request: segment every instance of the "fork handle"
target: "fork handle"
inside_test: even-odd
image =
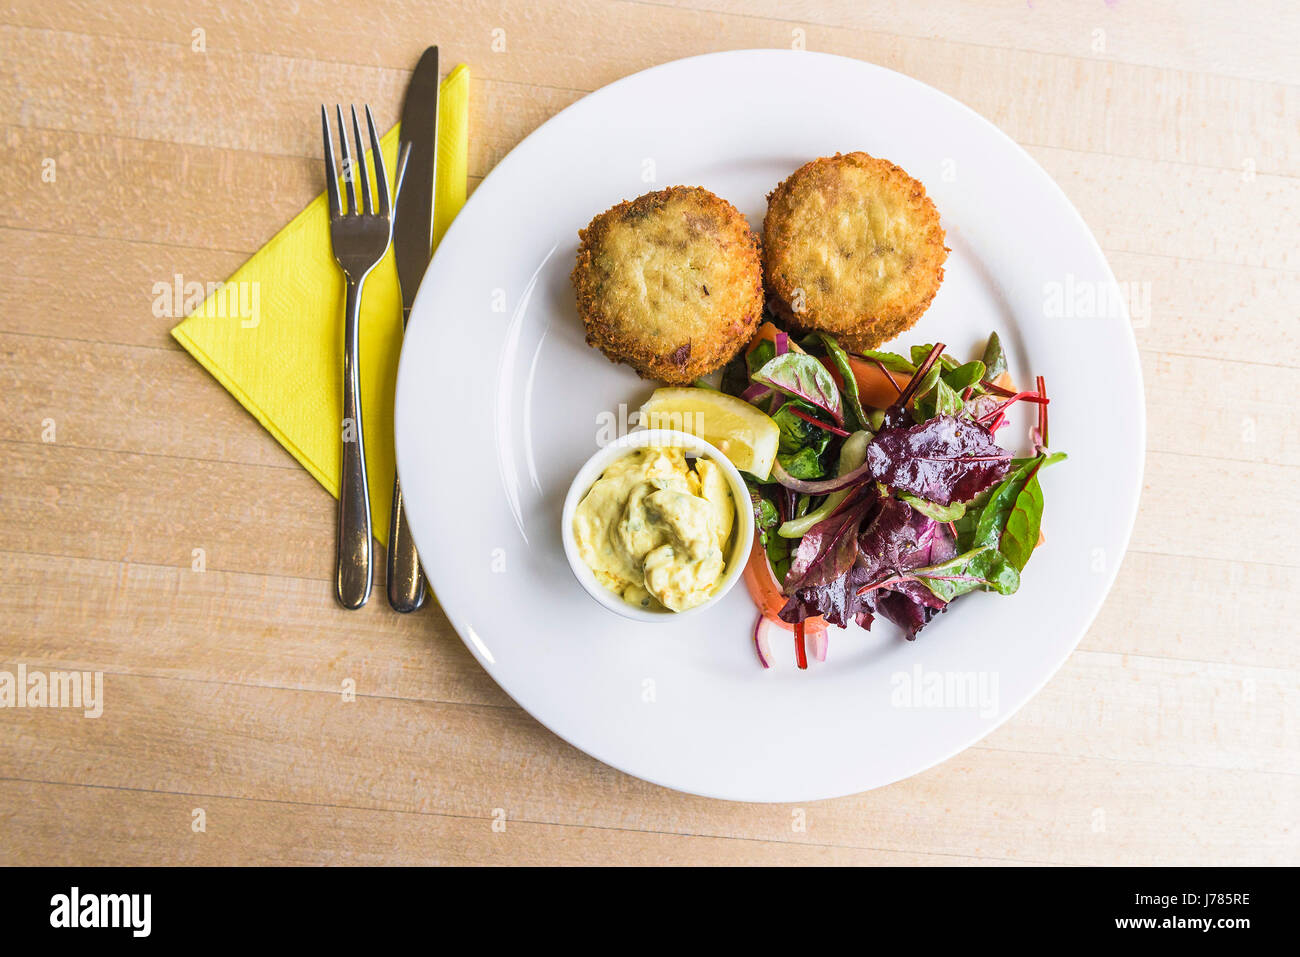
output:
[[[357,280],[347,278],[343,362],[342,474],[340,484],[336,560],[336,593],[339,603],[349,609],[361,608],[369,598],[372,580],[372,534],[369,497],[366,471],[359,375],[359,314],[364,277]]]

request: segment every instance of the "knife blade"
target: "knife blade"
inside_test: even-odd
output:
[[[401,140],[409,146],[406,176],[401,195],[397,198],[393,232],[393,246],[403,305],[403,326],[409,319],[411,308],[431,257],[435,208],[439,80],[438,47],[432,45],[422,54],[407,89],[401,119]],[[387,561],[387,591],[390,605],[399,612],[413,612],[425,603],[426,591],[417,553],[406,520],[400,483],[395,476]]]
[[[433,233],[437,148],[437,123],[439,88],[438,46],[431,46],[421,56],[407,89],[401,120],[401,140],[410,144],[406,184],[396,206],[393,245],[403,303],[403,319],[407,319],[418,288],[430,259]]]

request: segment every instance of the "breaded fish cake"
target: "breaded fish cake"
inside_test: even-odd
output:
[[[724,365],[747,342],[761,319],[763,296],[758,240],[737,208],[703,188],[677,186],[619,204],[595,217],[579,234],[581,241],[572,278],[588,344],[600,349],[610,360],[630,364],[641,376],[684,385]]]
[[[914,325],[930,304],[942,281],[947,251],[938,213],[923,186],[895,164],[860,151],[813,160],[794,172],[770,194],[764,226],[764,267],[773,310],[797,328],[826,331],[854,352],[876,347]]]

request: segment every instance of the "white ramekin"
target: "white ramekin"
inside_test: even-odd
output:
[[[602,606],[626,618],[649,623],[663,623],[701,612],[720,600],[741,578],[753,540],[753,515],[748,490],[737,468],[715,447],[690,433],[665,429],[645,429],[630,432],[597,451],[577,473],[565,499],[561,519],[563,548],[573,573],[586,592]],[[646,609],[632,605],[599,583],[579,554],[573,532],[573,518],[578,504],[610,464],[633,450],[656,445],[669,445],[683,449],[688,458],[705,457],[717,464],[728,482],[736,509],[731,550],[723,577],[708,600],[695,607],[679,612],[663,609]]]

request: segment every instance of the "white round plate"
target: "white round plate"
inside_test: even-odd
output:
[[[440,605],[477,660],[516,702],[563,739],[609,765],[666,787],[735,801],[806,801],[860,792],[918,773],[983,738],[1042,687],[1078,643],[1107,593],[1127,545],[1139,497],[1144,445],[1144,403],[1134,336],[1116,282],[1093,236],[1057,184],[1009,138],[962,104],[908,77],[860,61],[809,52],[759,50],[718,53],[665,64],[613,83],[555,116],[516,147],[479,186],[444,238],[424,278],[406,333],[396,391],[396,455],[412,533]],[[569,279],[580,227],[618,201],[672,185],[701,185],[731,201],[759,228],[769,190],[810,158],[854,150],[888,158],[924,183],[942,217],[951,249],[944,284],[925,317],[897,345],[944,341],[955,356],[976,356],[991,329],[1002,337],[1017,384],[1044,375],[1051,400],[1050,439],[1070,459],[1043,472],[1045,543],[1027,566],[1017,595],[968,595],[908,643],[883,619],[869,632],[831,630],[828,660],[795,670],[793,646],[775,642],[776,668],[761,670],[750,639],[756,612],[743,587],[700,615],[664,627],[625,620],[592,602],[569,572],[558,521],[569,482],[600,442],[613,436],[655,387],[586,346]],[[1027,413],[998,437],[1027,436]]]

